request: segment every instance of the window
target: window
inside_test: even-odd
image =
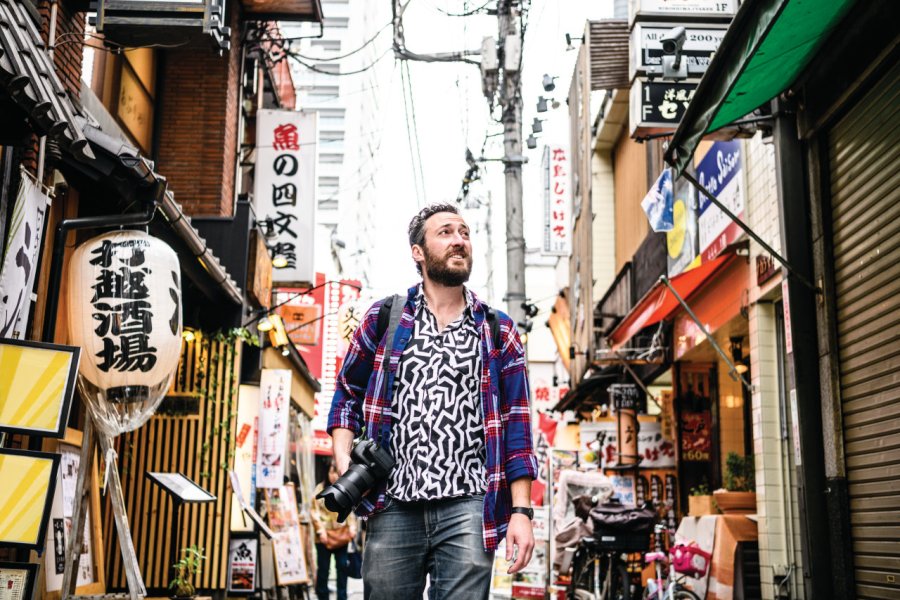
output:
[[[321,130],[319,134],[319,142],[338,142],[344,140],[344,131],[337,131]]]
[[[344,157],[344,155],[340,153],[319,153],[319,162],[323,164],[342,164]]]
[[[339,177],[333,176],[319,176],[318,179],[318,184],[320,188],[326,187],[330,187],[337,188],[339,185]]]
[[[349,17],[331,17],[324,20],[324,28],[343,29],[347,29],[349,24]]]
[[[322,72],[332,74],[340,74],[340,66],[338,63],[328,62],[320,62],[313,65],[316,70],[315,72]]]
[[[311,48],[316,48],[328,52],[340,52],[342,45],[340,40],[313,39],[310,43]]]

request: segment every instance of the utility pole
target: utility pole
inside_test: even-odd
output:
[[[522,154],[522,117],[520,88],[521,78],[522,41],[518,27],[519,5],[518,0],[500,0],[497,7],[499,42],[499,49],[502,54],[502,80],[498,88],[504,131],[504,161],[506,205],[507,271],[507,312],[515,323],[523,322],[525,313],[520,305],[526,300],[525,287],[525,246],[522,207],[522,166],[525,160]]]

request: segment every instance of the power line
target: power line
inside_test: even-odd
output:
[[[353,71],[333,73],[316,67],[306,62],[296,54],[289,50],[284,50],[283,56],[291,58],[304,67],[314,72],[322,74],[336,77],[354,75],[362,73],[371,69],[389,53],[391,49],[389,48],[384,52],[370,64],[362,68]],[[277,62],[280,58],[273,61]]]
[[[431,6],[436,10],[447,16],[454,17],[464,17],[473,16],[482,12],[493,0],[489,0],[479,7],[470,11],[465,11],[465,7],[463,13],[452,13],[441,8],[435,4],[432,3]]]
[[[415,166],[416,156],[418,153],[414,151],[413,144],[413,135],[407,97],[406,71],[403,67],[405,62],[401,64],[401,86],[403,94],[404,112],[410,155],[410,160],[413,164],[413,173],[414,185],[418,204],[421,208],[423,195],[420,192],[418,173]]]
[[[404,60],[402,67],[406,69],[406,84],[408,88],[412,118],[413,130],[416,142],[418,161],[418,169],[422,187],[423,200],[427,205],[427,189],[424,178],[423,163],[421,156],[417,124],[415,107],[411,76],[408,62]]]
[[[339,60],[349,57],[359,52],[367,47],[375,41],[386,29],[392,25],[392,21],[388,21],[385,25],[378,30],[370,39],[357,48],[342,55],[323,57],[317,57],[307,56],[295,51],[292,51],[294,55],[303,59],[323,62],[327,62]],[[294,39],[308,39],[306,38],[285,38],[281,41],[291,41]]]

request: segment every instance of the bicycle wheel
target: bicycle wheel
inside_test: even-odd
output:
[[[612,557],[605,555],[601,560],[601,575],[603,582],[601,589],[600,600],[631,600],[630,587],[630,578],[627,571],[627,565],[616,557]]]
[[[579,548],[576,551],[572,561],[572,573],[571,580],[567,588],[567,592],[566,596],[567,600],[578,600],[593,599],[594,581],[594,554],[584,548]]]
[[[700,600],[699,596],[692,591],[683,588],[675,589],[673,600]]]

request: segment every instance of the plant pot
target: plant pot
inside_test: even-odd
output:
[[[724,514],[752,514],[757,512],[756,496],[756,492],[743,492],[715,491],[713,495],[720,511]]]
[[[712,495],[693,495],[689,497],[689,506],[688,515],[696,517],[719,514],[718,512],[715,501]]]

